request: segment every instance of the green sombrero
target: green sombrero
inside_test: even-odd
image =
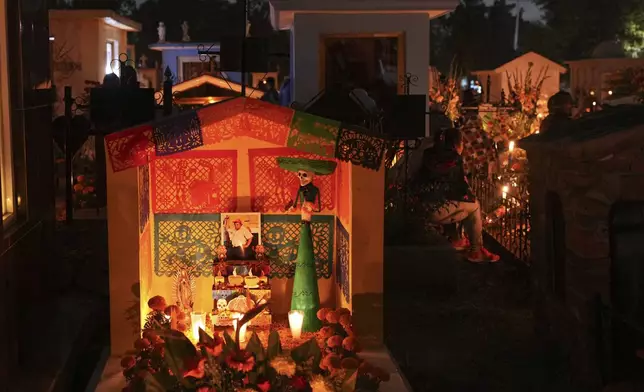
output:
[[[278,157],[277,160],[279,167],[285,170],[293,172],[304,171],[309,171],[314,173],[317,175],[330,175],[335,171],[337,164],[335,161],[322,160],[302,158]]]

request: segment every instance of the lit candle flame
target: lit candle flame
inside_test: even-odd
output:
[[[253,277],[252,269],[249,269],[249,274],[248,275],[249,277]]]
[[[514,141],[510,141],[509,144],[508,148],[510,153],[512,153],[515,147],[515,143]]]
[[[237,271],[235,266],[233,269],[233,276],[237,276]]]

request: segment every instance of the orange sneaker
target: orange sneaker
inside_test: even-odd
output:
[[[469,240],[467,238],[463,237],[463,238],[451,242],[452,247],[457,251],[464,251],[464,250],[469,248],[470,246]]]
[[[500,261],[500,256],[490,252],[486,249],[482,247],[479,251],[473,251],[469,252],[467,256],[467,260],[473,263],[495,263]]]

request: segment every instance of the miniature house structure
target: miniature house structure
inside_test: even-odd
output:
[[[531,70],[533,83],[541,72],[545,77],[541,90],[543,97],[549,97],[560,91],[560,75],[566,73],[566,68],[559,64],[535,52],[528,52],[512,59],[501,64],[494,64],[489,69],[474,71],[473,74],[476,75],[484,88],[485,87],[489,77],[490,87],[489,95],[491,103],[499,103],[502,96],[502,90],[508,95],[508,87],[512,80],[515,76],[521,80],[525,78],[529,70]]]
[[[534,135],[523,140],[520,146],[527,151],[530,167],[531,244],[533,275],[538,301],[537,318],[542,331],[569,355],[577,379],[582,380],[581,390],[598,390],[603,380],[623,378],[637,363],[636,351],[644,347],[644,335],[635,332],[632,325],[644,325],[642,304],[644,300],[642,257],[642,235],[644,228],[644,166],[641,159],[644,142],[644,112],[641,107],[624,106],[590,115],[574,122],[570,129],[562,129],[552,134]],[[602,317],[601,303],[611,308],[613,313]]]
[[[249,240],[261,242],[270,265],[269,282],[261,287],[270,287],[270,311],[273,319],[288,313],[293,281],[294,242],[301,216],[284,210],[298,178],[277,166],[277,157],[303,157],[338,161],[334,174],[313,179],[321,194],[321,210],[311,220],[321,306],[351,308],[356,334],[379,346],[383,339],[383,267],[384,173],[381,169],[384,143],[380,137],[346,131],[346,124],[243,97],[239,97],[169,117],[158,122],[123,131],[106,140],[106,148],[111,158],[107,174],[110,277],[111,355],[119,355],[129,349],[144,321],[148,299],[159,294],[172,303],[178,302],[185,289],[176,275],[175,260],[188,260],[194,276],[193,309],[202,312],[216,312],[219,274],[212,269],[222,242],[222,215],[259,214],[259,218],[248,218],[249,222],[261,222]],[[328,69],[325,58],[330,41],[348,39],[368,42],[362,48],[377,48],[372,41],[384,38],[390,41],[379,44],[389,62],[382,68],[395,92],[400,84],[400,76],[410,73],[419,77],[411,92],[426,95],[429,45],[429,18],[452,10],[457,4],[457,0],[423,1],[271,1],[277,28],[291,28],[291,79],[294,85],[294,100],[307,103],[336,75]],[[227,275],[251,275],[247,268],[225,270]],[[297,124],[306,124],[312,131],[303,133]]]
[[[133,139],[148,132],[146,126],[125,131],[105,142],[114,172],[108,171],[108,207],[108,213],[112,334],[112,352],[125,352],[148,311],[147,300],[159,294],[173,303],[181,301],[181,281],[174,261],[180,259],[189,260],[192,276],[192,309],[207,313],[216,309],[219,291],[214,289],[220,276],[215,275],[213,264],[218,258],[222,241],[222,214],[230,214],[231,220],[253,213],[257,215],[253,240],[267,249],[266,256],[270,263],[270,281],[261,287],[269,290],[272,315],[285,315],[289,309],[300,215],[284,211],[297,189],[297,176],[278,167],[277,157],[299,157],[333,159],[332,139],[327,148],[318,141],[300,148],[289,146],[289,125],[298,115],[319,125],[320,118],[252,99],[240,97],[202,108],[199,115],[203,136],[203,146],[186,151],[165,155],[152,153],[143,165],[125,168],[133,161],[129,158],[119,161],[114,158],[141,145]],[[382,172],[340,161],[334,174],[313,180],[321,193],[321,211],[313,217],[312,227],[320,295],[322,306],[341,306],[353,308],[358,326],[359,314],[363,314],[362,330],[381,339],[381,328],[371,320],[374,314],[381,320],[382,272],[384,176]],[[190,129],[191,120],[185,122],[185,113],[162,120],[167,123]],[[232,266],[223,274],[230,280],[232,275],[252,275],[245,266]],[[362,254],[352,267],[352,252],[354,248]],[[126,314],[128,308],[141,315],[127,319]],[[378,149],[383,152],[384,142]]]
[[[53,83],[57,86],[71,86],[73,97],[81,96],[84,92],[88,81],[102,83],[103,79],[107,74],[120,72],[117,62],[121,53],[126,53],[127,47],[127,33],[141,31],[141,25],[110,10],[49,10],[49,26],[51,46],[51,59],[53,71]],[[55,106],[56,114],[62,115],[64,109],[62,104]],[[60,88],[58,102],[62,102],[64,89]]]

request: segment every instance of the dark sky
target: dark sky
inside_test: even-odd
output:
[[[541,12],[531,0],[506,0],[510,3],[514,3],[524,8],[525,12],[524,14],[524,18],[530,20],[536,20],[541,18]],[[493,0],[485,0],[486,3],[491,4],[495,1]],[[139,5],[147,0],[136,0]]]

